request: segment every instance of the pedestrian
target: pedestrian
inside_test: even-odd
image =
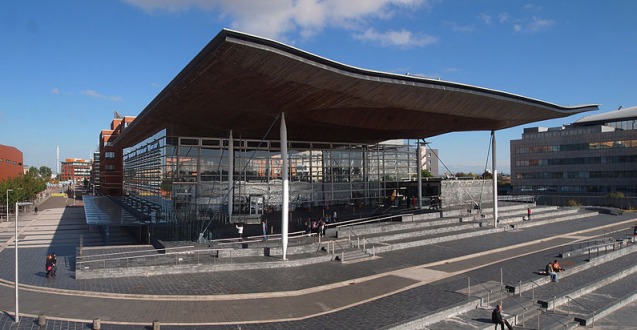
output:
[[[496,330],[497,330],[497,326],[500,325],[501,326],[501,330],[505,330],[505,325],[509,330],[513,329],[509,322],[505,319],[502,316],[502,306],[498,304],[492,313],[492,320],[496,325]]]
[[[244,227],[242,223],[237,223],[235,226],[237,230],[239,238],[242,238],[243,234]]]
[[[35,205],[34,210],[35,215],[37,215],[38,211],[38,207],[36,206]]]
[[[267,222],[264,218],[261,222],[263,234],[263,241],[266,241],[267,239]]]
[[[530,222],[531,218],[532,210],[529,208],[527,208],[527,218]]]
[[[46,260],[45,267],[46,273],[46,277],[49,278],[55,276],[54,274],[55,260],[53,252],[52,254],[47,255]]]

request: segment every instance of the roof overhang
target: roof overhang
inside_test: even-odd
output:
[[[227,136],[229,130],[246,139],[279,139],[278,124],[270,129],[280,113],[285,113],[289,140],[310,141],[373,143],[390,139],[424,138],[455,131],[497,130],[598,109],[596,104],[567,107],[500,91],[421,77],[366,70],[338,63],[272,40],[224,29],[201,51],[137,117],[135,121],[115,140],[116,145],[125,147],[133,145],[163,128],[170,128],[175,135],[188,136]]]

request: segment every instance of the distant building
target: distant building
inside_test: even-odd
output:
[[[23,153],[18,149],[14,147],[0,144],[0,181],[18,176],[23,175]]]
[[[71,181],[77,184],[83,184],[84,180],[89,180],[91,172],[91,161],[77,158],[67,158],[66,161],[62,162],[61,165],[60,181]]]
[[[113,142],[133,121],[136,117],[128,116],[123,117],[116,113],[115,117],[111,123],[110,129],[101,131],[99,142],[99,160],[98,165],[99,171],[98,175],[99,185],[99,192],[104,195],[122,195],[123,187],[123,151],[121,147],[114,147]]]
[[[554,128],[537,127],[525,129],[521,140],[511,140],[510,147],[513,192],[517,194],[552,195],[605,196],[612,193],[622,193],[626,196],[637,196],[637,106],[616,111],[585,117],[570,125]]]
[[[439,153],[438,149],[432,149],[425,146],[421,146],[421,158],[422,156],[421,168],[424,170],[428,170],[436,178],[439,174]]]
[[[100,191],[100,177],[99,173],[100,169],[100,152],[96,151],[93,155],[92,167],[91,172],[91,178],[90,182],[92,189],[96,192]]]

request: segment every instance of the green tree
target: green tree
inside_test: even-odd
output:
[[[41,177],[47,181],[48,181],[51,179],[52,175],[52,169],[46,166],[41,166],[39,169],[39,173]]]
[[[422,177],[433,177],[432,173],[427,169],[422,169],[421,173]]]
[[[40,177],[40,173],[38,169],[36,167],[32,166],[31,167],[30,166],[26,175],[29,177]]]

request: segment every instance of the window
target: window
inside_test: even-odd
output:
[[[105,159],[114,159],[115,157],[115,153],[111,151],[107,151],[109,152],[105,152]]]
[[[106,164],[105,166],[105,170],[108,171],[114,171],[115,168],[114,165],[110,164]]]

